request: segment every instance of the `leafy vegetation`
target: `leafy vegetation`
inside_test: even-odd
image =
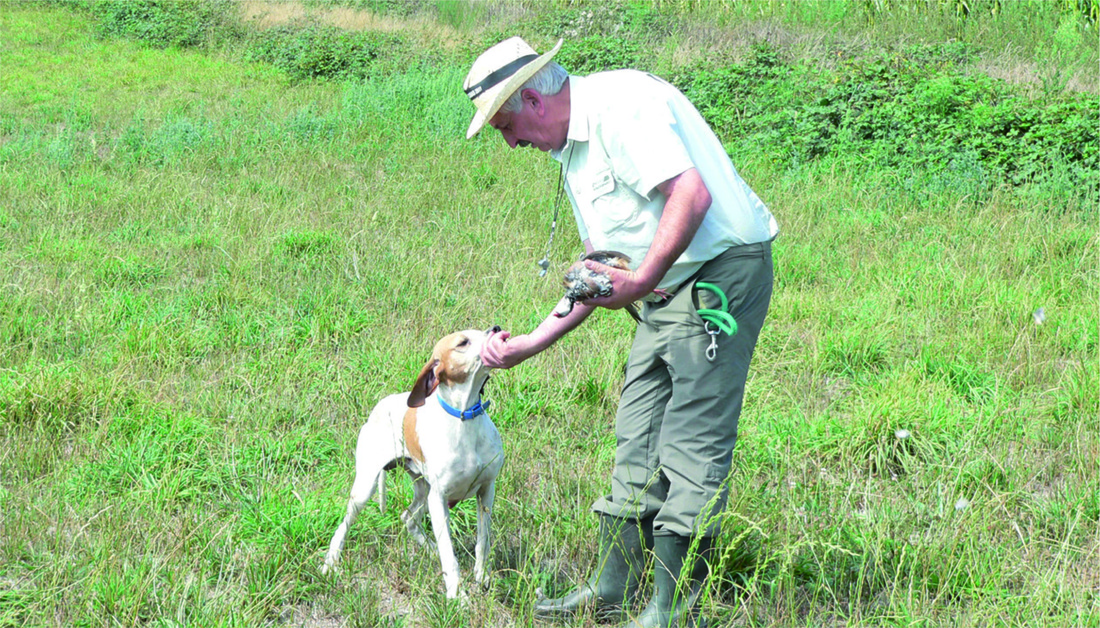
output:
[[[234,3],[230,0],[57,0],[63,3],[85,8],[96,17],[100,34],[104,36],[119,36],[139,40],[159,48],[174,46],[183,47],[217,47],[240,35],[239,23],[234,19]]]
[[[518,25],[548,38],[563,37],[568,40],[557,60],[578,74],[625,67],[656,71],[670,70],[669,78],[691,98],[736,154],[763,149],[790,168],[829,154],[855,160],[871,168],[893,170],[911,194],[926,198],[929,189],[955,187],[986,198],[999,185],[1023,186],[1041,197],[1071,196],[1074,206],[1090,211],[1100,204],[1100,103],[1095,94],[1064,93],[1064,79],[1045,76],[1042,94],[1028,95],[1001,80],[974,73],[970,68],[981,52],[974,46],[960,41],[902,46],[885,46],[849,53],[838,49],[831,64],[787,60],[785,50],[765,38],[754,39],[744,60],[705,57],[667,69],[653,51],[673,39],[673,25],[687,23],[688,15],[661,5],[624,3],[562,4]],[[418,62],[436,65],[439,59],[409,53],[409,44],[394,34],[352,31],[301,19],[253,34],[244,49],[244,58],[271,63],[295,80],[360,78],[388,73]],[[207,34],[239,30],[212,26],[232,24],[232,5],[224,0],[189,0],[185,3],[150,0],[134,3],[109,0],[86,1],[104,34],[123,35],[158,45],[192,46],[207,43]],[[1062,21],[1040,53],[1056,63],[1080,59],[1082,42],[1073,21]],[[405,2],[314,2],[319,6],[346,6],[402,16],[433,10],[437,13],[446,5]],[[954,11],[956,20],[969,20],[971,11],[985,10],[994,16],[1004,9],[1000,3],[924,3],[898,4],[895,10]],[[889,2],[843,5],[862,19],[872,23],[891,11]],[[1095,33],[1094,6],[1066,4],[1066,10],[1079,11],[1083,27]]]
[[[918,174],[919,183],[909,184],[915,194],[925,195],[925,186],[956,186],[985,197],[998,185],[1033,186],[1051,195],[1077,198],[1073,205],[1092,213],[1100,201],[1100,142],[1096,97],[1047,96],[1038,101],[1017,95],[1006,83],[961,72],[952,59],[964,51],[955,46],[920,47],[893,54],[851,59],[838,68],[826,71],[783,63],[778,50],[766,43],[757,43],[752,56],[745,64],[688,70],[673,79],[700,108],[710,123],[731,141],[730,150],[739,154],[766,146],[770,154],[793,166],[828,155],[857,160],[873,168],[895,171],[904,179]]]
[[[256,37],[245,58],[270,63],[287,73],[292,79],[303,80],[320,78],[335,79],[364,78],[370,75],[374,62],[388,48],[396,48],[402,45],[400,38],[393,36],[349,31],[330,26],[310,24],[291,24],[271,29]]]

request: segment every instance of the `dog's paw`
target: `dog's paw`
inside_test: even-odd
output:
[[[446,598],[450,601],[456,602],[462,605],[468,604],[470,598],[464,587],[457,587],[452,590],[448,588],[446,592]]]
[[[483,574],[475,576],[475,580],[477,584],[483,591],[487,591],[491,588],[492,582],[492,577],[488,574]]]
[[[330,557],[326,557],[325,561],[321,569],[321,574],[324,576],[334,575],[338,573],[337,560]]]
[[[468,592],[464,588],[459,591],[457,599],[454,600],[460,608],[464,609],[468,609],[471,604],[471,598]]]

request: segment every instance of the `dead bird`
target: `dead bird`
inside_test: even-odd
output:
[[[624,254],[615,251],[599,250],[588,254],[572,265],[566,272],[562,282],[565,289],[564,297],[553,313],[557,318],[565,317],[571,312],[575,304],[591,298],[609,296],[612,292],[612,284],[609,276],[589,269],[583,264],[587,260],[592,260],[602,264],[626,271],[630,270],[630,258]]]

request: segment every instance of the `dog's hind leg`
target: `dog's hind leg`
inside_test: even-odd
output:
[[[409,533],[418,544],[424,547],[430,547],[434,544],[425,535],[422,523],[425,514],[430,487],[427,481],[421,476],[413,476],[414,497],[408,508],[402,513],[401,518]]]
[[[379,469],[373,472],[361,473],[357,472],[347,507],[346,516],[335,532],[330,543],[322,570],[322,574],[327,574],[336,566],[345,543],[346,534],[362,509],[372,497],[384,476],[384,469]]]
[[[385,478],[386,472],[385,468],[377,475],[376,490],[376,495],[379,508],[381,512],[385,512],[386,495]]]

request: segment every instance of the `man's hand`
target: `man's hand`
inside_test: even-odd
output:
[[[585,304],[612,309],[620,309],[648,295],[656,285],[658,281],[648,280],[636,271],[625,271],[590,260],[585,260],[585,266],[592,271],[608,275],[611,279],[612,287],[612,292],[609,296],[593,298],[585,300]]]
[[[519,364],[536,353],[537,349],[534,345],[529,335],[522,335],[512,338],[510,332],[502,331],[491,334],[483,346],[481,353],[482,363],[491,368],[508,369]]]

